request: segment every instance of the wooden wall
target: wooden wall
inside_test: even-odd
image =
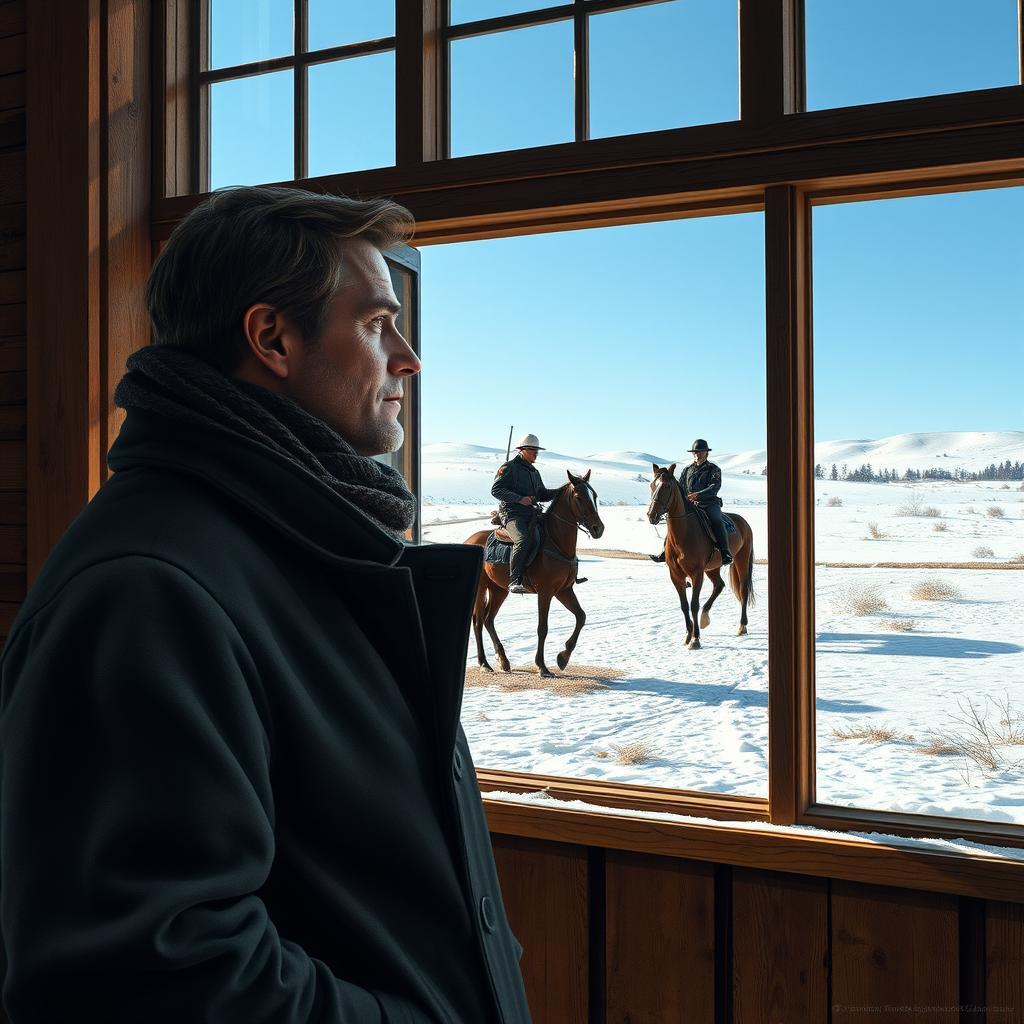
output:
[[[1024,1024],[1024,904],[1000,902],[494,834],[492,839],[507,912],[514,931],[524,947],[522,969],[535,1024],[908,1024]]]
[[[0,1],[0,646],[4,642],[10,625],[26,592],[26,443],[26,356],[25,333],[26,310],[25,179],[25,0]]]

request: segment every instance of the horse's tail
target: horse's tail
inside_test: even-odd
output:
[[[751,607],[755,604],[755,593],[753,587],[754,551],[752,537],[749,546],[749,554],[745,573],[741,579],[742,568],[738,559],[733,561],[730,566],[730,588],[737,599]]]

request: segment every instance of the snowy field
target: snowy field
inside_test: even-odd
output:
[[[818,800],[831,804],[1024,823],[1024,743],[998,743],[1016,731],[1024,742],[1024,571],[1000,568],[1024,552],[1024,491],[995,482],[858,483],[822,480],[816,483],[817,731]],[[467,687],[462,720],[478,766],[751,796],[767,796],[767,565],[756,566],[748,636],[735,636],[740,607],[727,590],[716,603],[699,652],[684,649],[682,616],[666,568],[643,559],[610,558],[586,552],[613,549],[644,554],[659,550],[665,534],[644,517],[652,460],[661,464],[688,459],[615,451],[576,459],[544,451],[537,465],[549,487],[565,481],[565,470],[591,471],[607,532],[596,543],[580,533],[581,574],[590,579],[577,590],[589,618],[570,666],[601,666],[624,673],[604,688],[567,696],[541,689],[504,691],[496,687]],[[423,526],[426,542],[459,542],[488,523],[490,482],[505,453],[472,445],[425,445]],[[1024,456],[1024,434],[907,435],[878,442],[830,442],[815,453],[829,467],[837,450],[852,469],[885,447],[873,464],[893,468],[961,465],[971,469]],[[760,474],[763,452],[722,457],[725,505],[751,522],[758,559],[766,555],[766,478]],[[537,600],[510,596],[496,623],[513,665],[533,665]],[[963,756],[963,743],[976,738],[969,700],[995,739],[994,763]],[[574,621],[554,603],[546,652],[550,667]],[[992,568],[882,568],[878,562],[981,563]],[[648,758],[634,765],[617,762],[617,749],[633,743],[647,744]],[[934,601],[914,597],[915,588],[926,582]],[[995,704],[1008,699],[1012,714],[1007,721]]]

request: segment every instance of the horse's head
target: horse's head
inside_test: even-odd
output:
[[[598,497],[595,490],[589,483],[591,473],[589,469],[583,476],[574,476],[571,472],[567,471],[569,483],[569,500],[573,515],[578,525],[584,527],[591,536],[596,539],[602,537],[604,530],[604,525],[598,512]]]
[[[674,475],[676,464],[666,467],[660,467],[656,464],[652,464],[653,472],[653,478],[650,484],[651,497],[647,510],[647,516],[652,526],[660,523],[667,513],[674,492],[678,486]]]

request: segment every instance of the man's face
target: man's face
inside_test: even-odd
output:
[[[531,464],[532,464],[536,461],[538,453],[538,449],[530,447],[518,449],[524,460]]]
[[[406,382],[421,369],[420,361],[395,326],[399,307],[384,257],[370,242],[354,238],[340,244],[344,283],[330,303],[327,320],[319,339],[297,351],[281,390],[312,414],[326,422],[362,455],[376,455],[398,450],[405,434],[399,420]]]
[[[706,450],[701,450],[694,453],[694,458],[695,462],[699,465],[706,461],[708,454]]]

